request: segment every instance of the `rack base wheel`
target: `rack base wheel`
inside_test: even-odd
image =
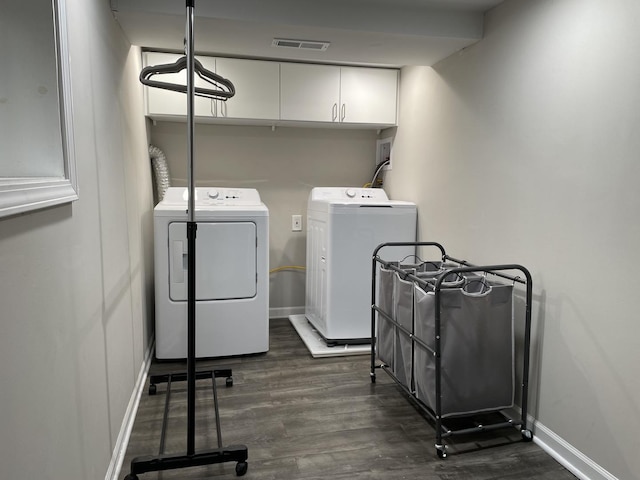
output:
[[[521,433],[523,441],[528,442],[532,441],[533,437],[532,431],[524,429],[526,430],[522,430]]]
[[[225,381],[226,388],[227,387],[232,387],[233,385],[233,378],[231,377],[227,377]]]
[[[237,477],[238,476],[244,476],[246,473],[248,469],[248,463],[246,462],[238,462],[236,465],[235,469]]]
[[[155,395],[157,391],[157,388],[155,384],[151,384],[149,385],[149,389],[148,391],[149,395]]]
[[[124,480],[138,480],[138,476],[134,474],[129,474],[124,477]]]
[[[436,445],[436,452],[438,457],[442,459],[446,458],[447,456],[446,450],[446,446],[444,445]]]

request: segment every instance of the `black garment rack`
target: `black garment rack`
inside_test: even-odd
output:
[[[162,375],[150,375],[149,394],[156,394],[156,383],[167,383],[164,416],[158,455],[137,457],[131,461],[130,473],[126,475],[125,480],[138,480],[138,474],[229,462],[236,462],[236,476],[242,476],[247,472],[248,466],[247,462],[248,454],[247,447],[243,445],[222,446],[221,434],[216,385],[216,377],[227,377],[226,386],[232,386],[232,369],[222,368],[206,371],[196,371],[196,238],[194,164],[194,96],[201,96],[215,100],[227,100],[235,94],[235,88],[230,81],[204,68],[194,57],[194,0],[186,0],[186,24],[185,55],[173,64],[146,67],[141,71],[140,80],[144,85],[186,93],[187,107],[188,207],[187,235],[188,249],[187,339],[187,371]],[[196,379],[211,378],[213,385],[213,396],[218,444],[218,448],[196,452],[195,447],[195,421]],[[187,385],[187,448],[184,454],[164,454],[166,429],[172,381],[186,381]],[[187,74],[187,86],[150,79],[153,75],[167,73],[176,73],[186,68]],[[195,87],[194,78],[195,73],[215,88]]]
[[[371,312],[371,362],[370,379],[373,384],[376,380],[376,369],[383,369],[413,401],[415,405],[434,423],[436,438],[435,448],[439,458],[447,458],[447,449],[443,439],[452,436],[483,432],[511,427],[519,429],[523,441],[527,442],[533,439],[532,432],[527,427],[528,390],[532,296],[532,278],[530,272],[520,264],[486,265],[479,266],[447,255],[443,246],[436,242],[388,242],[380,245],[374,250],[372,259]],[[500,411],[495,411],[497,418],[489,422],[478,422],[470,415],[465,416],[472,421],[460,426],[448,424],[446,419],[442,417],[441,402],[441,312],[440,291],[445,288],[443,281],[449,274],[484,272],[517,283],[524,284],[526,288],[523,353],[523,365],[521,375],[521,409],[520,420],[513,419]],[[424,343],[396,321],[391,315],[376,304],[376,297],[378,285],[376,278],[379,264],[422,286],[426,285],[425,280],[409,273],[390,262],[381,259],[378,252],[385,247],[434,247],[440,250],[442,263],[451,262],[459,266],[449,267],[431,284],[435,297],[434,349]],[[389,366],[383,363],[376,365],[376,313],[406,335],[413,344],[418,343],[434,355],[435,362],[435,408],[431,408],[416,398],[416,394],[399,380]],[[525,278],[509,275],[503,272],[517,270],[523,273]]]

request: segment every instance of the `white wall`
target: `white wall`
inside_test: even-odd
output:
[[[130,48],[111,15],[107,1],[67,0],[77,171],[80,199],[74,203],[0,220],[0,478],[97,479],[105,477],[122,421],[148,345],[152,306],[152,192],[140,87],[137,83],[139,50]]]
[[[557,441],[565,441],[595,463],[620,479],[639,479],[638,432],[640,428],[640,344],[634,271],[640,260],[640,197],[638,193],[640,138],[640,64],[637,60],[640,43],[640,4],[635,0],[509,0],[486,15],[484,40],[430,68],[416,67],[402,69],[400,119],[394,145],[394,170],[386,177],[389,193],[400,193],[419,204],[420,239],[441,241],[451,255],[478,263],[520,262],[532,271],[534,280],[534,346],[532,373],[531,412]]]
[[[270,269],[288,265],[304,266],[306,262],[306,209],[309,192],[314,186],[362,186],[370,180],[375,166],[376,132],[372,130],[297,128],[278,127],[273,132],[270,127],[252,127],[197,124],[195,130],[195,183],[200,186],[231,186],[257,189],[270,212]],[[167,157],[173,186],[186,186],[186,124],[159,122],[151,128],[151,142],[163,150]],[[304,308],[305,274],[301,270],[278,271],[270,275],[270,307],[273,316],[295,307],[297,313]],[[301,214],[303,218],[303,232],[291,232],[291,218],[292,214]]]

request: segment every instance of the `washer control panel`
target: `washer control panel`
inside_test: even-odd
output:
[[[384,201],[388,200],[386,193],[383,189],[379,188],[338,187],[317,187],[312,190],[312,200],[339,201],[348,202],[355,202],[359,203],[371,201]]]

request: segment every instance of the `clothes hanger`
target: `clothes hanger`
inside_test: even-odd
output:
[[[220,100],[225,101],[235,95],[235,88],[232,82],[205,68],[198,60],[194,58],[194,72],[203,80],[215,86],[215,89],[199,87],[195,87],[195,95],[216,100]],[[187,93],[187,86],[174,83],[155,80],[151,80],[151,76],[163,74],[177,73],[185,69],[187,65],[187,57],[183,56],[174,63],[151,66],[144,67],[140,74],[140,81],[145,85],[183,93]]]

